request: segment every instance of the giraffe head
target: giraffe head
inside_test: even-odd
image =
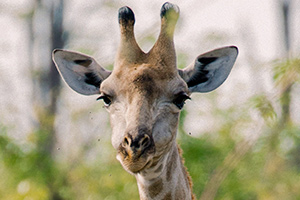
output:
[[[171,147],[175,143],[179,114],[186,100],[190,98],[191,92],[208,92],[214,90],[224,82],[230,72],[238,53],[237,48],[233,46],[217,49],[198,56],[193,63],[182,70],[176,68],[176,57],[173,40],[173,34],[179,14],[179,8],[175,5],[166,2],[161,9],[161,30],[157,41],[149,52],[145,53],[139,48],[134,36],[134,27],[135,19],[132,10],[126,6],[119,9],[119,22],[121,33],[121,39],[115,62],[113,72],[108,71],[103,68],[92,58],[86,55],[75,52],[63,50],[54,50],[53,59],[60,73],[68,85],[77,92],[86,95],[100,94],[98,98],[104,101],[105,106],[110,114],[110,118],[112,129],[112,145],[117,151],[117,158],[125,169],[129,172],[135,174],[152,167],[168,153]]]

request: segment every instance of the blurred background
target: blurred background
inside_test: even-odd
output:
[[[135,178],[123,170],[121,166],[115,158],[115,153],[110,143],[110,127],[107,113],[103,107],[102,102],[95,102],[97,96],[82,96],[71,90],[60,78],[51,60],[51,51],[57,47],[77,51],[91,55],[104,67],[111,70],[119,40],[119,33],[117,17],[119,8],[125,5],[129,6],[134,10],[136,19],[135,31],[138,43],[144,51],[148,51],[156,41],[160,26],[160,8],[165,1],[115,0],[1,0],[0,5],[0,183],[0,200],[42,200],[93,199],[114,200],[139,199]],[[182,147],[186,165],[194,182],[194,192],[198,199],[255,200],[292,200],[300,199],[300,59],[300,0],[195,0],[185,1],[173,0],[180,8],[181,12],[175,33],[178,67],[183,68],[193,61],[197,55],[213,49],[228,45],[235,45],[239,47],[239,57],[229,77],[223,85],[215,91],[210,93],[192,95],[192,101],[188,101],[181,115],[178,136],[178,141]]]

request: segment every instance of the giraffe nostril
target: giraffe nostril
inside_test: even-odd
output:
[[[125,137],[122,144],[123,144],[123,148],[124,147],[131,145],[128,143],[130,143],[129,138]]]
[[[127,138],[125,137],[124,141],[126,145],[127,144],[128,146],[129,143]]]
[[[123,139],[121,144],[120,144],[125,150],[130,151],[143,151],[147,149],[151,146],[152,142],[151,136],[150,136],[147,134],[141,134],[137,136],[134,137],[130,134],[126,134],[126,135]]]
[[[141,146],[145,147],[144,148],[148,146],[149,146],[150,142],[150,139],[148,135],[144,135],[146,136],[141,140]]]

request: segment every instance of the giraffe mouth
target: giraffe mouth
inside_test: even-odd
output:
[[[117,155],[117,159],[118,159],[125,170],[133,174],[135,174],[139,173],[150,166],[151,166],[152,162],[155,152],[155,146],[152,146],[148,148],[141,151],[133,151],[123,148],[124,147],[119,147]]]
[[[124,169],[130,172],[130,173],[137,174],[148,168],[150,165],[151,167],[152,159],[147,160],[149,161],[141,161],[134,163],[127,162],[125,161],[121,162],[122,165]]]

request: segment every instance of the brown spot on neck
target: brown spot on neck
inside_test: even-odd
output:
[[[169,194],[168,192],[162,200],[172,200],[172,196],[170,191]]]
[[[161,178],[157,178],[159,179],[157,180],[151,184],[148,188],[149,194],[151,198],[153,198],[157,196],[163,189],[163,182]]]

